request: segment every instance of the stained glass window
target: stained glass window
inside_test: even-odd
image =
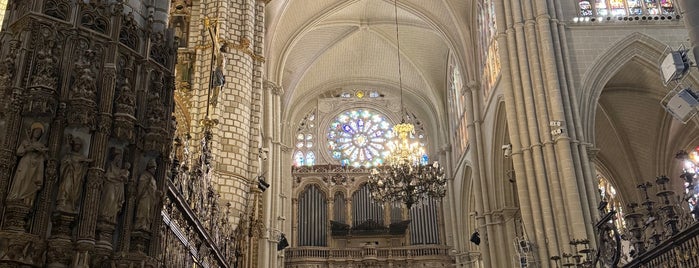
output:
[[[699,176],[696,174],[699,173],[699,146],[697,148],[691,151],[685,156],[678,158],[683,160],[683,173],[680,177],[684,179],[685,193],[684,192],[685,199],[688,203],[689,207],[689,211],[692,213],[696,220],[699,215]]]
[[[584,17],[606,17],[610,16],[615,17],[631,15],[631,16],[650,15],[671,15],[675,13],[674,1],[670,0],[594,0],[594,7],[593,9],[591,0],[575,0],[578,4],[578,15]]]
[[[295,166],[314,165],[316,161],[316,157],[314,151],[315,142],[316,120],[315,111],[312,111],[304,117],[299,124],[297,131],[295,142],[295,148],[296,150],[293,157],[294,164]]]
[[[297,166],[303,166],[305,162],[305,160],[303,152],[299,151],[297,151],[294,156],[294,165]]]
[[[382,164],[384,158],[388,153],[386,146],[387,141],[393,138],[392,127],[392,123],[387,120],[385,116],[369,109],[358,109],[344,112],[340,114],[331,122],[327,132],[328,144],[328,148],[332,157],[337,160],[344,166],[353,166],[357,167],[364,166],[370,167]]]
[[[672,0],[661,0],[661,7],[664,15],[665,14],[671,14],[675,12],[674,5]]]
[[[450,88],[448,94],[449,94],[448,103],[450,111],[450,116],[451,126],[454,138],[455,146],[455,153],[460,156],[465,150],[466,146],[468,143],[468,138],[466,130],[466,118],[464,110],[465,97],[463,93],[463,79],[456,60],[452,57],[450,57],[450,74],[448,82]]]
[[[480,56],[481,68],[481,84],[484,100],[486,102],[500,75],[500,67],[498,47],[497,41],[495,37],[497,33],[495,5],[493,0],[480,0],[478,19],[481,27],[479,35]]]
[[[316,158],[314,152],[311,151],[306,154],[306,165],[310,165],[309,166],[316,164],[315,163]]]
[[[622,230],[625,229],[624,211],[625,211],[619,196],[614,186],[602,175],[599,172],[597,175],[599,192],[603,201],[608,201],[608,209],[614,209],[617,213],[614,222],[618,229]]]
[[[578,6],[579,4],[580,16],[588,17],[586,16],[593,16],[592,6],[588,0],[580,0]]]

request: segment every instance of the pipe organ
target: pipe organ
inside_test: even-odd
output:
[[[341,192],[335,192],[333,212],[335,221],[345,223],[347,222],[346,212],[345,197],[343,193]]]
[[[439,244],[438,219],[437,208],[438,204],[436,200],[429,198],[414,206],[410,209],[410,219],[412,219],[410,230],[411,235],[410,240],[413,245],[420,244]]]
[[[403,203],[382,203],[373,199],[365,182],[369,171],[359,168],[342,168],[321,165],[319,166],[294,168],[294,195],[298,198],[296,219],[297,241],[291,243],[299,246],[332,247],[348,247],[355,246],[345,238],[333,237],[330,232],[332,228],[342,227],[350,229],[360,228],[364,230],[382,228],[396,236],[395,229],[388,230],[402,222],[409,228],[409,234],[401,237],[397,245],[431,245],[440,244],[440,227],[439,200],[428,198],[415,205],[408,211]],[[350,183],[342,184],[334,184],[331,178],[338,176],[346,177]],[[348,232],[334,232],[335,236],[339,233],[344,234]],[[397,237],[392,237],[390,241],[396,241]],[[373,236],[381,233],[373,232]],[[352,236],[357,237],[356,231]]]
[[[440,212],[440,200],[429,199],[413,206],[409,211],[403,203],[380,203],[373,199],[366,184],[369,170],[361,168],[343,167],[328,165],[293,167],[293,195],[298,199],[293,210],[298,212],[294,217],[295,232],[294,238],[298,241],[291,241],[292,247],[286,249],[286,267],[311,267],[310,264],[319,264],[312,267],[348,267],[341,262],[357,264],[367,258],[366,254],[378,254],[384,250],[389,250],[393,253],[377,256],[395,264],[412,262],[429,267],[450,263],[449,251],[441,238],[443,228]],[[413,255],[409,258],[401,251],[415,251],[420,257]],[[333,178],[343,177],[345,183],[337,184]],[[340,259],[336,258],[343,254],[350,254]]]
[[[383,225],[384,213],[383,204],[381,204],[372,199],[368,187],[364,183],[352,196],[353,222],[353,226],[357,226],[370,220]]]

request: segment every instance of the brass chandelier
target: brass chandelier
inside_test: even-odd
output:
[[[409,210],[415,204],[426,198],[443,198],[446,193],[446,180],[443,169],[436,161],[430,165],[426,163],[424,147],[420,144],[414,136],[414,125],[402,119],[400,124],[395,125],[393,129],[396,139],[387,144],[390,152],[384,165],[372,169],[367,184],[374,199],[380,202],[400,202],[405,204]],[[394,0],[394,5],[398,61],[398,67],[401,109],[404,110],[400,51],[400,44],[398,32],[397,0]],[[406,113],[401,112],[402,116]]]

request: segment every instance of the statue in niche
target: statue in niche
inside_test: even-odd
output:
[[[60,168],[61,182],[58,190],[57,201],[57,209],[66,212],[76,212],[77,201],[82,190],[83,183],[83,179],[86,173],[88,165],[92,160],[84,156],[81,151],[83,147],[83,141],[78,137],[73,137],[70,141],[70,151],[62,159]]]
[[[156,160],[150,159],[146,165],[146,169],[140,177],[138,182],[137,197],[138,202],[136,212],[135,225],[135,229],[140,230],[150,230],[154,205],[157,199],[157,189],[155,177],[155,173],[157,168]]]
[[[109,164],[105,173],[104,184],[102,190],[100,205],[100,218],[110,222],[115,222],[116,216],[121,209],[125,200],[124,193],[124,185],[128,180],[130,174],[129,169],[131,164],[127,163],[123,164],[123,153],[121,149],[113,148],[112,160]]]
[[[26,206],[31,207],[34,201],[37,191],[43,186],[44,171],[44,167],[47,155],[48,149],[40,139],[45,131],[42,123],[36,122],[31,125],[28,138],[21,143],[17,150],[17,155],[21,157],[16,169],[9,193],[7,197],[7,202],[20,202]]]

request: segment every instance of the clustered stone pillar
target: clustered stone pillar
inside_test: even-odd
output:
[[[264,78],[264,13],[266,5],[269,1],[257,0],[216,0],[199,2],[198,6],[192,8],[191,21],[202,21],[205,27],[202,32],[195,23],[190,24],[189,40],[195,40],[197,62],[194,67],[193,89],[202,89],[194,91],[199,102],[195,102],[191,110],[193,116],[190,120],[196,131],[200,122],[208,122],[213,131],[211,174],[210,178],[221,194],[222,202],[231,203],[231,222],[234,226],[240,224],[260,225],[269,224],[271,217],[258,210],[257,205],[269,212],[271,208],[263,204],[263,192],[257,190],[257,178],[267,171],[265,178],[271,178],[271,168],[263,165],[258,155],[261,148],[269,148],[269,141],[263,135],[271,135],[271,132],[262,132],[262,118]],[[268,258],[258,258],[258,251],[268,252],[271,247],[266,241],[258,240],[264,236],[268,238],[268,232],[263,232],[253,237],[245,236],[246,241],[236,241],[237,245],[246,247],[239,252],[247,252],[243,261],[239,263],[240,267],[256,267],[259,261],[266,263]],[[241,226],[240,230],[250,228]],[[253,214],[257,218],[248,218]],[[239,217],[246,217],[245,222]]]
[[[540,0],[532,1],[496,0],[496,12],[499,19],[497,38],[502,66],[501,86],[505,89],[505,101],[514,169],[517,175],[517,190],[525,232],[536,246],[539,263],[548,268],[550,256],[559,255],[559,250],[566,250],[571,239],[595,239],[591,224],[597,200],[588,157],[579,126],[580,118],[577,112],[575,95],[570,82],[564,25],[557,20],[561,15],[561,4],[554,1]],[[549,121],[563,121],[563,133],[552,135]],[[485,260],[498,257],[491,251]]]
[[[0,50],[0,119],[2,148],[0,152],[0,208],[2,212],[0,238],[11,242],[0,245],[0,266],[45,267],[76,267],[121,266],[157,267],[158,243],[161,202],[144,202],[133,196],[136,178],[145,171],[147,161],[159,162],[165,168],[174,129],[170,123],[174,86],[171,81],[174,58],[172,39],[166,27],[169,3],[154,7],[147,4],[134,6],[118,1],[80,1],[68,9],[57,8],[55,1],[32,0],[10,2],[5,22],[9,24],[2,36],[2,43],[7,45]],[[140,229],[148,235],[141,249],[130,248],[128,235],[133,232],[132,223],[141,211],[148,211],[152,225]],[[163,189],[166,173],[160,172],[152,179],[157,181],[156,189]],[[95,23],[84,22],[83,17],[95,18]],[[133,63],[148,67],[148,73]],[[138,96],[133,88],[140,88]],[[159,200],[157,195],[147,197]]]
[[[677,0],[683,12],[683,18],[685,22],[686,27],[688,28],[693,47],[693,53],[695,57],[695,62],[699,62],[699,2],[691,0]]]

